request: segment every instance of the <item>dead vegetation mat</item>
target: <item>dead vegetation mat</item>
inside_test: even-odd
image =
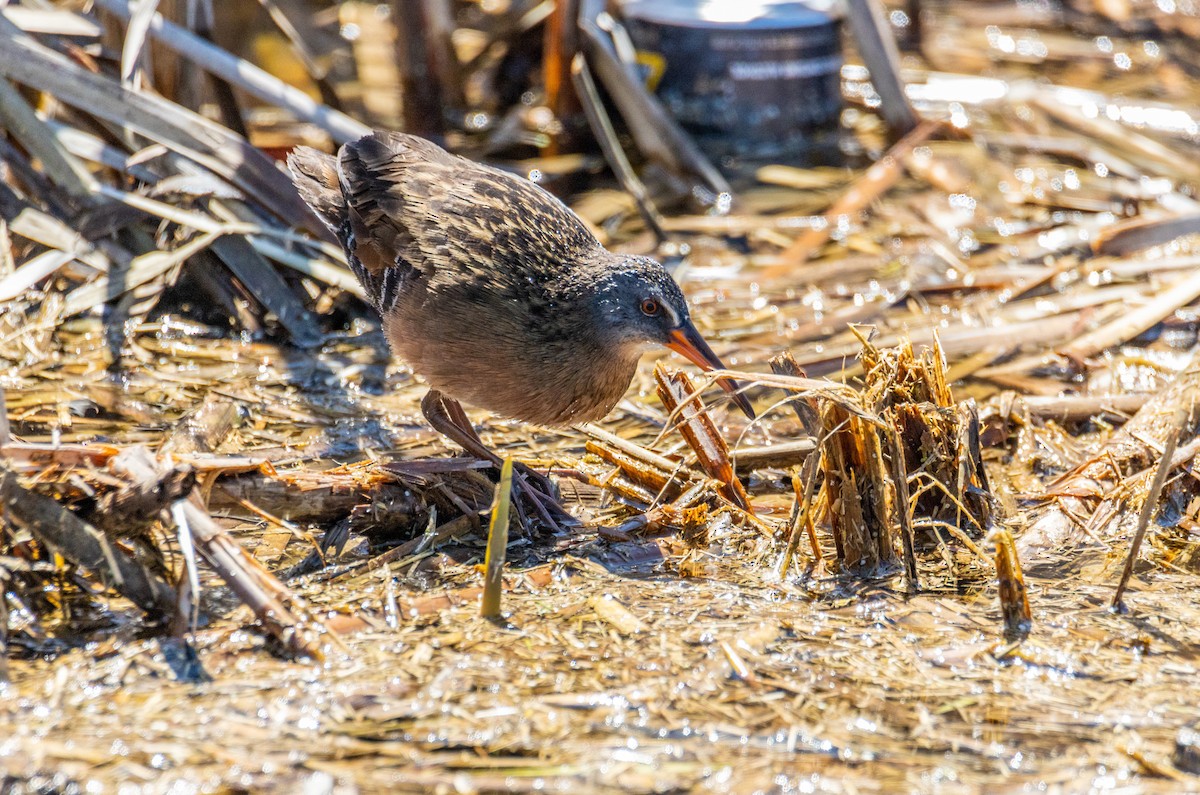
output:
[[[337,251],[322,238],[275,163],[235,128],[265,141],[263,117],[209,119],[144,88],[111,39],[114,21],[68,11],[0,14],[0,114],[4,118],[0,288],[0,585],[0,790],[357,791],[1081,791],[1180,792],[1200,789],[1197,442],[1197,338],[1200,100],[1187,11],[1142,10],[1142,26],[1079,2],[1051,17],[1042,7],[965,3],[932,17],[911,76],[926,124],[890,150],[861,69],[844,71],[848,132],[870,169],[763,168],[723,215],[668,211],[661,220],[699,324],[750,391],[763,417],[750,424],[668,360],[644,367],[626,399],[601,426],[551,432],[478,416],[486,442],[554,478],[577,523],[552,531],[515,512],[499,621],[480,618],[485,536],[497,474],[484,463],[452,454],[420,418],[421,384],[390,357]],[[593,188],[570,200],[611,245],[645,253],[655,244],[626,194]],[[271,140],[329,142],[354,134],[349,117],[316,111]],[[543,159],[514,167],[579,172],[584,160]],[[295,112],[307,105],[284,91],[272,101]]]

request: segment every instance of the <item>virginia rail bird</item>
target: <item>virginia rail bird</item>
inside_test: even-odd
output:
[[[298,192],[341,242],[351,267],[382,316],[384,332],[394,352],[431,385],[421,407],[432,426],[477,457],[499,463],[477,436],[459,401],[528,423],[557,426],[602,419],[627,391],[644,348],[656,342],[678,352],[705,370],[724,367],[693,325],[683,294],[663,266],[651,258],[609,253],[570,209],[535,183],[449,153],[428,140],[402,133],[376,132],[341,147],[336,158],[307,147],[297,147],[287,160]],[[543,519],[554,491],[547,479],[524,472],[549,501],[533,496]],[[720,383],[749,417],[754,417],[750,404],[732,380]]]

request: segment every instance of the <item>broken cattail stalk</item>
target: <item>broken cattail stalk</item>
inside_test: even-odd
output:
[[[1108,420],[1123,419],[1141,409],[1150,396],[1144,393],[1096,396],[1084,395],[1057,395],[1053,396],[1025,395],[1017,396],[1015,402],[1018,407],[1026,409],[1030,415],[1044,419],[1051,419],[1060,423],[1090,420],[1097,417],[1103,417]]]
[[[619,500],[640,510],[646,510],[656,502],[655,496],[657,492],[647,490],[623,477],[621,472],[618,468],[602,478],[587,476],[586,482],[610,493]]]
[[[481,607],[481,617],[495,619],[501,617],[502,572],[505,561],[508,541],[509,518],[513,475],[513,459],[504,458],[491,516],[485,560],[485,579]]]
[[[759,447],[738,448],[731,453],[736,470],[744,472],[768,468],[785,469],[803,463],[816,448],[816,441],[811,438],[802,438]]]
[[[807,530],[814,561],[819,561],[823,558],[815,533],[815,527],[813,521],[813,500],[818,479],[816,470],[820,455],[811,455],[799,473],[794,474],[791,480],[794,496],[794,501],[788,541],[780,566],[780,575],[785,575],[790,569],[792,560],[798,547],[800,536]]]
[[[890,512],[888,481],[878,434],[874,424],[833,402],[822,405],[821,420],[825,435],[822,451],[825,490],[831,527],[840,564],[850,569],[869,572],[894,565],[896,556]]]
[[[862,362],[865,374],[864,402],[897,434],[887,440],[888,446],[897,445],[898,459],[919,468],[922,481],[909,508],[913,517],[955,526],[977,540],[990,523],[992,507],[978,439],[978,413],[973,401],[956,402],[947,382],[945,359],[938,340],[918,355],[909,341],[893,349],[880,349],[861,337],[863,343]],[[893,480],[902,474],[893,472]]]
[[[915,552],[915,542],[911,511],[912,507],[908,483],[908,469],[903,442],[897,429],[892,426],[888,437],[890,444],[889,458],[891,463],[893,486],[895,490],[895,508],[901,533],[907,584],[910,591],[915,592],[920,588]]]
[[[614,448],[651,467],[667,473],[673,473],[681,470],[686,473],[685,478],[689,480],[694,479],[691,471],[683,467],[680,463],[636,443],[618,436],[594,424],[586,424],[580,427],[590,436]]]
[[[667,487],[672,480],[671,474],[673,470],[663,471],[657,467],[649,466],[642,461],[624,452],[597,441],[589,440],[586,444],[586,450],[592,453],[618,469],[622,475],[640,487],[656,493]],[[682,484],[677,478],[676,483]]]
[[[620,633],[624,635],[638,634],[644,632],[647,628],[646,624],[621,603],[609,595],[595,595],[588,600],[588,606],[592,608],[598,617],[612,626]]]
[[[1007,529],[997,528],[988,535],[996,544],[995,562],[1000,604],[1004,621],[1006,639],[1012,641],[1024,638],[1029,632],[1031,621],[1031,612],[1025,583],[1016,548],[1012,535]]]
[[[1147,492],[1139,515],[1137,528],[1125,561],[1121,577],[1110,605],[1116,610],[1122,607],[1123,595],[1126,589],[1143,540],[1150,521],[1158,505],[1160,496],[1170,470],[1179,438],[1191,415],[1194,404],[1190,402],[1177,408],[1172,419],[1172,431],[1168,437],[1152,482]]]
[[[734,505],[748,512],[753,513],[744,489],[736,474],[725,442],[705,408],[690,378],[683,372],[668,373],[660,364],[655,369],[659,397],[673,417],[678,417],[679,430],[696,455],[699,465],[708,475],[722,484],[720,494]]]
[[[130,91],[108,76],[91,72],[66,56],[35,41],[0,16],[0,72],[10,79],[36,90],[46,92],[64,104],[86,109],[89,114],[143,135],[195,160],[251,195],[272,195],[271,211],[289,222],[309,229],[320,236],[326,233],[296,193],[288,178],[268,157],[241,138],[206,118],[150,94]]]
[[[755,684],[757,680],[752,670],[731,643],[725,640],[721,640],[718,644],[730,664],[732,670],[738,678],[750,684]]]

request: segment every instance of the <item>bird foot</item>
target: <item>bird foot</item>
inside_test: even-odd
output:
[[[537,472],[520,462],[514,462],[514,492],[517,498],[514,502],[523,525],[528,525],[530,512],[552,532],[561,532],[576,520],[562,506],[557,488],[547,475]],[[460,403],[436,390],[430,389],[421,402],[422,412],[433,428],[463,448],[466,452],[499,468],[503,461],[485,445],[476,432]]]
[[[574,517],[563,508],[557,488],[548,477],[532,470],[520,462],[514,462],[514,486],[518,499],[518,510],[524,504],[531,508],[543,524],[552,531],[557,533],[566,530],[565,526],[575,522]]]

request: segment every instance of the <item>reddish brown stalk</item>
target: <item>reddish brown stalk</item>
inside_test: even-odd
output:
[[[597,441],[589,440],[586,444],[587,451],[596,455],[617,468],[621,474],[640,487],[656,493],[665,488],[671,480],[671,471],[665,472],[658,468],[651,466],[627,453]]]
[[[734,470],[727,446],[707,412],[696,389],[688,376],[681,372],[669,373],[660,364],[655,370],[658,394],[664,405],[677,418],[680,431],[696,455],[699,466],[711,477],[721,483],[720,494],[731,503],[748,512],[753,513],[744,489]]]
[[[543,80],[547,106],[553,110],[562,127],[562,132],[551,136],[544,154],[555,155],[576,150],[573,122],[583,110],[578,97],[572,86],[571,73],[572,60],[579,49],[578,0],[561,0],[554,3],[554,7],[544,26],[544,57],[542,66]]]

